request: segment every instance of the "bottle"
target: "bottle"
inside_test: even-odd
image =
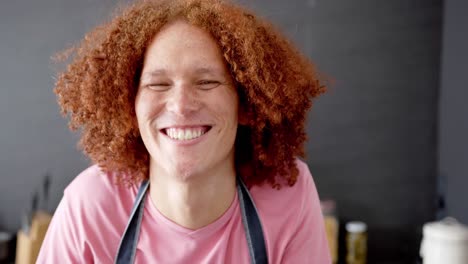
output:
[[[331,258],[333,264],[337,263],[338,259],[338,230],[339,225],[338,220],[336,213],[336,204],[334,200],[325,200],[321,202],[321,207],[324,218],[325,228],[327,238],[330,251]]]
[[[346,232],[347,230],[346,239],[346,247],[347,251],[346,262],[348,264],[365,264],[367,259],[367,225],[363,222],[357,221],[353,221],[346,224]]]

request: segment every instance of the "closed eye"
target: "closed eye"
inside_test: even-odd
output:
[[[204,90],[210,90],[215,88],[222,84],[221,83],[221,82],[213,80],[201,80],[196,83],[196,84],[199,89]]]
[[[170,84],[166,83],[154,83],[146,85],[146,87],[152,90],[157,91],[166,91],[170,89]]]

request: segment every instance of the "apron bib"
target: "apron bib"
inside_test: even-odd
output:
[[[239,202],[241,210],[241,214],[243,225],[245,231],[247,244],[249,249],[249,253],[252,264],[267,264],[268,260],[265,241],[260,220],[255,206],[247,188],[239,176],[237,178],[237,190]],[[118,250],[116,255],[115,264],[133,264],[134,262],[143,214],[145,199],[149,185],[149,180],[144,180],[140,187],[133,206],[130,217],[123,235],[120,242]]]

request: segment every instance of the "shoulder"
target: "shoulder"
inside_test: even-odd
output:
[[[117,193],[124,191],[127,187],[123,185],[119,185],[116,180],[116,174],[111,172],[106,172],[101,169],[98,165],[93,165],[82,171],[65,189],[64,193],[67,198],[86,199],[94,198],[97,199],[101,199],[106,198],[108,194]]]
[[[120,236],[124,229],[133,204],[133,200],[136,194],[136,187],[130,188],[116,183],[114,174],[102,171],[98,166],[91,166],[79,174],[66,188],[62,199],[55,212],[42,247],[38,263],[89,263],[95,260],[112,260],[120,240]]]
[[[270,222],[276,225],[286,224],[291,227],[293,219],[300,219],[304,213],[309,213],[311,209],[317,211],[319,208],[319,197],[311,174],[308,165],[303,161],[299,159],[296,159],[296,166],[299,172],[296,183],[292,186],[282,185],[280,189],[274,189],[269,185],[265,184],[261,186],[253,186],[250,191],[258,210],[261,216],[263,214],[266,222]],[[315,216],[321,216],[320,210]],[[281,215],[281,218],[274,217]]]
[[[71,193],[80,192],[84,190],[88,190],[88,191],[100,189],[104,188],[109,190],[110,185],[113,185],[113,177],[112,173],[105,172],[97,165],[92,165],[84,170],[79,174],[75,178],[65,189],[65,193]]]
[[[93,165],[80,173],[65,189],[63,198],[70,207],[70,209],[75,211],[80,210],[86,218],[97,220],[104,217],[115,215],[115,213],[126,214],[131,208],[133,200],[136,195],[136,186],[131,187],[117,183],[116,178],[116,174],[112,172],[105,172],[98,165]]]
[[[317,198],[317,192],[314,181],[308,166],[305,162],[299,159],[296,159],[296,167],[299,171],[296,183],[292,186],[282,185],[280,189],[275,189],[267,184],[252,187],[250,191],[255,201],[267,207],[275,201],[279,202],[287,207],[291,206],[291,203],[298,205],[308,201],[307,200],[313,197]]]
[[[296,158],[296,166],[299,171],[299,174],[296,183],[292,186],[283,185],[279,190],[273,188],[268,185],[258,186],[251,187],[251,193],[258,211],[269,249],[272,259],[282,259],[286,253],[288,248],[295,243],[301,243],[312,246],[318,244],[311,238],[316,234],[322,234],[323,222],[319,197],[311,174],[308,165],[302,161]]]

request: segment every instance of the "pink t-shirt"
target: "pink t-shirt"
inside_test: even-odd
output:
[[[37,263],[113,263],[121,237],[125,229],[137,191],[137,186],[130,188],[114,184],[112,174],[103,172],[95,165],[83,171],[65,190],[64,195],[55,213],[42,246]],[[293,187],[284,186],[279,190],[273,189],[268,185],[251,187],[250,192],[258,211],[262,224],[270,263],[306,263],[327,264],[331,263],[317,191],[308,168],[304,162],[297,160],[299,175],[297,183]],[[249,263],[250,259],[241,217],[238,199],[234,199],[228,210],[217,221],[197,230],[191,230],[178,225],[160,214],[147,194],[135,263]]]

